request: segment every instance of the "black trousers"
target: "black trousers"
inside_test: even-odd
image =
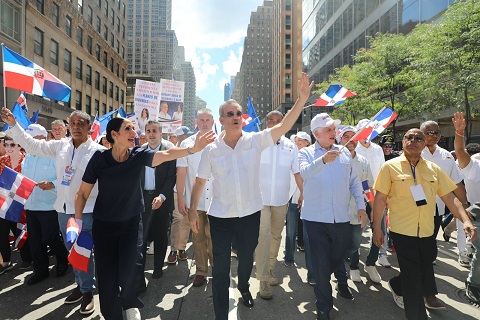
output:
[[[113,222],[108,222],[94,219],[93,223],[92,232],[95,250],[95,260],[101,313],[106,320],[111,320],[122,319],[122,308],[125,310],[131,308],[143,308],[143,302],[138,298],[136,284],[136,277],[141,267],[139,262],[141,258],[138,251],[138,247],[142,239],[140,232],[141,219],[139,215],[125,221]]]
[[[249,281],[253,266],[254,256],[254,252],[258,242],[260,222],[260,210],[250,215],[240,218],[220,218],[209,215],[210,230],[213,248],[213,259],[215,263],[213,270],[212,288],[215,317],[216,320],[228,320],[229,300],[230,273],[231,259],[231,247],[234,235],[236,239],[238,263],[238,288],[241,293],[249,291]]]
[[[68,263],[68,252],[64,244],[60,231],[58,221],[58,215],[55,210],[49,211],[40,211],[26,210],[26,217],[28,228],[28,236],[31,256],[33,261],[34,269],[34,274],[44,274],[48,273],[49,259],[47,253],[47,245],[48,245],[57,258],[57,264],[62,263]]]
[[[400,268],[400,275],[391,279],[390,283],[395,293],[403,296],[406,319],[427,319],[424,303],[424,296],[436,295],[438,292],[436,286],[432,262],[436,254],[436,243],[433,236],[424,238],[412,237],[390,232],[393,241],[395,245],[398,260]]]
[[[2,256],[4,262],[11,262],[11,247],[9,239],[9,234],[11,230],[14,235],[16,230],[17,223],[7,220],[0,218],[0,252]],[[31,262],[32,260],[30,253],[29,242],[28,239],[20,250],[21,260],[25,262]]]

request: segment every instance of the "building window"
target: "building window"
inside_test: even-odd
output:
[[[82,94],[81,92],[77,90],[76,93],[75,104],[76,102],[76,110],[82,110]]]
[[[106,110],[106,104],[104,103],[102,103],[102,115],[107,113]]]
[[[89,5],[87,8],[87,20],[91,26],[92,24],[93,26],[93,10]]]
[[[99,107],[99,100],[95,99],[94,102],[94,109],[95,115],[97,115],[98,117]]]
[[[108,56],[107,51],[104,51],[103,60],[103,62],[104,66],[108,68]]]
[[[78,11],[82,14],[83,14],[83,0],[77,0]]]
[[[99,16],[97,16],[96,27],[98,33],[101,33],[101,20]]]
[[[66,34],[70,37],[71,37],[72,31],[72,22],[71,17],[67,16],[66,17]]]
[[[87,38],[87,50],[89,54],[92,54],[93,39],[89,36]]]
[[[70,73],[71,71],[71,52],[69,50],[65,49],[64,56],[64,70]]]
[[[104,24],[104,37],[105,41],[108,41],[108,32],[109,32],[108,28],[106,24]]]
[[[110,37],[111,47],[114,48],[115,41],[113,31],[110,35]]]
[[[76,78],[78,79],[82,79],[83,77],[83,63],[81,59],[77,58],[76,59]]]
[[[113,8],[111,8],[110,12],[111,10],[110,18],[111,16],[111,23],[114,27],[115,23],[115,12]]]
[[[83,29],[81,27],[77,27],[77,43],[81,46],[83,46]]]
[[[119,87],[117,86],[115,86],[115,100],[118,101],[119,101]]]
[[[40,13],[44,14],[44,0],[36,0],[36,7],[37,9]]]
[[[95,89],[99,90],[100,88],[100,73],[96,71],[95,70],[95,74],[94,83]]]
[[[98,43],[96,46],[96,57],[97,61],[102,61],[100,60],[101,48],[99,44]]]
[[[114,60],[112,56],[110,59],[110,70],[113,74],[114,70]]]
[[[116,63],[115,66],[115,73],[118,78],[119,76],[119,63]]]
[[[120,103],[123,104],[124,102],[124,92],[123,88],[120,92]]]
[[[22,40],[21,39],[21,29],[22,21],[20,9],[12,5],[10,2],[1,0],[1,7],[2,15],[0,21],[1,31],[10,37],[18,41]]]
[[[122,80],[123,81],[125,81],[124,77],[125,71],[124,67],[123,69],[122,67],[120,77]]]
[[[87,65],[86,68],[86,83],[89,85],[91,85],[91,74],[92,70],[91,66]]]
[[[102,91],[105,95],[107,92],[107,78],[105,77],[103,77],[103,80]]]
[[[42,57],[43,57],[43,31],[37,28],[35,28],[34,35],[34,53]]]
[[[109,82],[109,97],[112,98],[113,98],[113,82]]]
[[[86,107],[85,112],[90,115],[91,115],[91,97],[87,95],[86,94],[86,98],[85,105]]]
[[[104,5],[103,7],[105,16],[108,17],[108,0],[104,0]]]
[[[51,43],[50,58],[50,62],[53,64],[58,66],[58,53],[59,45],[55,40],[51,39]]]

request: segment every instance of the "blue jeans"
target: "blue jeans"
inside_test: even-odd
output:
[[[76,283],[78,284],[82,293],[91,292],[95,291],[95,272],[94,257],[94,253],[92,250],[92,255],[89,261],[88,269],[88,273],[74,269],[73,268]],[[73,218],[76,217],[72,214],[58,213],[58,220],[61,232],[66,246],[69,251],[73,245],[72,243],[66,243],[66,229],[67,223],[69,218]],[[83,219],[82,232],[87,232],[92,234],[93,214],[91,213],[83,213]]]
[[[295,239],[297,232],[298,222],[298,218],[300,213],[297,204],[293,204],[290,199],[288,204],[288,208],[286,218],[286,231],[285,250],[284,261],[294,263],[295,243]]]
[[[470,271],[468,275],[467,280],[471,285],[475,287],[480,288],[480,258],[479,254],[480,246],[480,235],[477,234],[476,238],[472,243],[475,249],[475,254],[474,252],[473,258],[471,262],[471,266]],[[480,231],[480,221],[472,221],[472,223],[478,232]],[[477,219],[479,219],[478,216]]]

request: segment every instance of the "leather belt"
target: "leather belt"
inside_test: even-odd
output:
[[[149,194],[150,194],[150,195],[155,193],[155,190],[143,190],[144,193]]]

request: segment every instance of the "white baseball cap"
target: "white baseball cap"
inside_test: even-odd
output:
[[[333,124],[336,126],[340,125],[341,121],[342,120],[335,119],[337,120],[333,120],[327,113],[321,113],[317,115],[311,120],[310,128],[311,126],[311,128],[312,133],[315,129],[320,128],[322,128],[331,126]]]
[[[341,139],[345,133],[348,132],[352,132],[357,133],[358,129],[356,127],[352,126],[347,126],[343,127],[340,131],[339,136]]]
[[[297,137],[301,139],[306,140],[310,143],[311,143],[311,137],[308,133],[301,131],[297,132],[294,136],[293,134],[294,138],[298,138]]]
[[[363,128],[370,120],[368,119],[363,119],[359,121],[356,127],[357,127],[357,130],[359,130]]]
[[[38,136],[48,137],[47,136],[47,131],[44,127],[39,124],[30,124],[25,131],[33,137]]]

